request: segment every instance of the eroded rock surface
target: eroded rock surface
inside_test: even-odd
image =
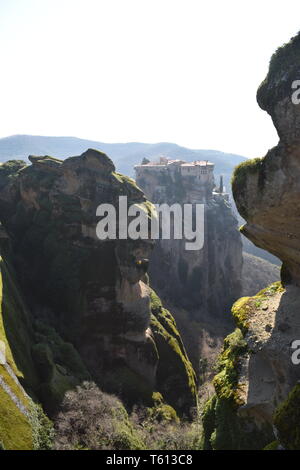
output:
[[[178,240],[173,237],[173,221],[171,221],[171,239],[158,239],[151,255],[149,271],[152,284],[159,295],[169,306],[180,326],[190,356],[195,368],[199,368],[199,355],[207,364],[209,369],[225,336],[231,331],[233,324],[230,314],[231,304],[242,294],[242,245],[236,219],[225,194],[212,192],[215,186],[212,170],[205,176],[205,162],[203,162],[203,175],[193,177],[179,171],[173,170],[163,172],[155,170],[155,164],[143,171],[143,166],[138,166],[137,175],[137,184],[142,188],[149,199],[156,204],[180,204],[184,211],[184,204],[204,204],[204,226],[197,230],[203,235],[204,243],[200,250],[186,250],[186,239]]]
[[[243,298],[234,304],[232,311],[238,327],[234,333],[225,339],[223,352],[219,360],[219,372],[214,379],[216,393],[207,404],[204,413],[204,447],[220,449],[261,449],[269,443],[268,448],[299,449],[299,392],[300,366],[292,360],[294,341],[300,339],[299,309],[300,305],[300,221],[300,106],[292,102],[293,82],[300,79],[300,33],[292,41],[279,49],[272,57],[268,75],[260,87],[257,96],[259,105],[270,114],[280,139],[279,143],[262,159],[257,158],[237,166],[233,178],[233,193],[238,210],[247,222],[242,229],[242,233],[258,246],[267,250],[282,260],[283,264],[281,275],[283,286],[277,283],[262,291],[254,297]]]
[[[154,390],[161,391],[165,399],[180,412],[188,413],[190,408],[196,404],[194,372],[187,357],[173,318],[168,311],[156,311],[151,303],[151,291],[146,274],[149,256],[153,245],[152,240],[99,240],[96,234],[97,217],[96,210],[100,203],[112,203],[117,209],[119,196],[127,196],[129,205],[138,204],[151,218],[151,205],[132,180],[116,172],[112,161],[103,153],[90,149],[83,154],[61,161],[55,158],[30,156],[31,166],[21,162],[8,162],[0,167],[0,217],[9,239],[2,242],[3,254],[14,266],[27,303],[38,328],[39,342],[33,346],[32,354],[42,384],[39,394],[47,401],[46,394],[51,388],[53,399],[53,406],[57,405],[64,391],[87,377],[88,373],[104,390],[120,394],[129,405],[137,403],[151,403]],[[56,330],[63,339],[75,346],[80,355],[72,369],[68,361],[59,360],[66,348],[51,328]],[[172,391],[172,387],[166,387],[164,382],[173,383],[174,379],[181,381],[180,392],[176,397]],[[167,367],[164,363],[165,359],[179,365]],[[161,332],[168,327],[163,325],[164,317],[170,331],[165,335]],[[164,379],[160,370],[165,370]],[[76,367],[79,372],[76,381]]]
[[[293,82],[300,78],[300,65],[299,61],[300,41],[299,34],[288,44],[279,49],[271,59],[269,72],[265,80],[259,88],[257,96],[259,105],[270,114],[279,136],[280,140],[277,146],[270,150],[264,158],[251,160],[237,167],[233,179],[233,192],[238,210],[247,222],[243,229],[243,234],[258,246],[274,254],[283,261],[283,271],[286,280],[299,285],[300,279],[299,275],[300,253],[299,247],[300,225],[299,221],[300,205],[300,185],[299,180],[300,166],[299,162],[300,154],[300,106],[293,103],[292,96],[295,91],[292,87]]]

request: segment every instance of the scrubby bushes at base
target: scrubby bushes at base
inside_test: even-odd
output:
[[[153,397],[154,406],[150,408],[135,408],[129,416],[122,403],[117,397],[104,393],[93,383],[85,382],[82,386],[78,386],[76,391],[71,391],[66,394],[60,412],[55,421],[55,433],[54,448],[62,450],[80,449],[93,450],[125,450],[166,449],[170,450],[183,449],[200,449],[200,424],[196,418],[193,422],[180,423],[175,410],[164,402],[162,396],[156,392]]]
[[[29,418],[32,429],[32,433],[33,445],[34,450],[51,450],[52,448],[54,436],[54,430],[52,421],[45,415],[41,406],[37,404],[32,404],[31,409],[30,417]]]
[[[55,421],[56,434],[54,447],[57,449],[64,449],[68,450],[73,449],[110,450],[110,449],[119,450],[127,449],[130,450],[143,449],[144,446],[129,420],[127,412],[119,399],[114,396],[104,393],[93,383],[84,382],[82,386],[78,386],[76,391],[70,391],[66,393],[60,412]]]

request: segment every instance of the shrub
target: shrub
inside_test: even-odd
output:
[[[103,450],[136,450],[145,448],[143,444],[129,419],[127,412],[120,400],[116,397],[102,392],[94,383],[84,382],[82,386],[77,386],[76,390],[67,392],[61,407],[61,411],[55,420],[55,426],[56,434],[54,444],[55,449],[63,450],[80,449]]]
[[[60,412],[55,420],[55,430],[54,449],[61,450],[74,450],[78,449],[93,450],[134,450],[153,449],[183,450],[200,449],[200,424],[198,417],[192,421],[180,422],[173,408],[163,402],[163,397],[158,393],[154,393],[153,399],[155,404],[153,408],[136,407],[129,417],[121,401],[115,396],[103,393],[94,383],[84,382],[82,386],[78,386],[76,390],[67,392]]]
[[[45,415],[41,406],[36,404],[32,404],[30,419],[32,427],[33,435],[33,444],[34,450],[51,450],[53,444],[54,432],[53,425],[49,418]]]
[[[162,416],[159,412],[157,414],[153,412],[153,409],[140,409],[134,411],[131,416],[131,420],[135,423],[135,426],[138,430],[140,436],[144,443],[146,448],[152,450],[199,450],[201,434],[200,423],[197,416],[193,421],[178,422],[180,421],[173,416],[171,420],[169,415]],[[162,406],[158,405],[158,409]]]

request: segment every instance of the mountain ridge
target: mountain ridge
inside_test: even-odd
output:
[[[167,156],[186,158],[210,158],[216,166],[216,174],[225,173],[231,173],[234,167],[241,162],[247,160],[247,157],[232,153],[228,153],[212,149],[192,149],[168,142],[146,143],[139,142],[113,143],[109,143],[69,136],[47,136],[37,135],[18,134],[0,138],[0,163],[12,159],[27,159],[29,154],[38,154],[42,155],[49,154],[55,156],[56,154],[61,158],[69,157],[73,152],[76,156],[87,148],[95,147],[95,148],[111,155],[114,160],[119,171],[129,175],[133,174],[133,166],[138,163],[144,157],[156,158],[163,154]]]

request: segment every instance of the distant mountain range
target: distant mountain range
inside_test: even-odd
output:
[[[88,148],[94,148],[102,151],[112,158],[118,170],[123,173],[130,176],[134,176],[133,166],[138,163],[145,157],[151,160],[163,156],[175,158],[181,158],[190,161],[198,159],[212,161],[215,165],[215,173],[217,177],[222,173],[224,176],[224,182],[228,186],[232,171],[235,166],[247,158],[243,156],[214,150],[196,149],[191,149],[180,146],[173,143],[161,143],[151,144],[135,142],[125,143],[116,143],[112,144],[70,137],[55,137],[24,135],[16,135],[0,139],[0,163],[12,159],[27,159],[28,155],[32,154],[37,155],[49,155],[61,158],[78,155],[85,151]]]

